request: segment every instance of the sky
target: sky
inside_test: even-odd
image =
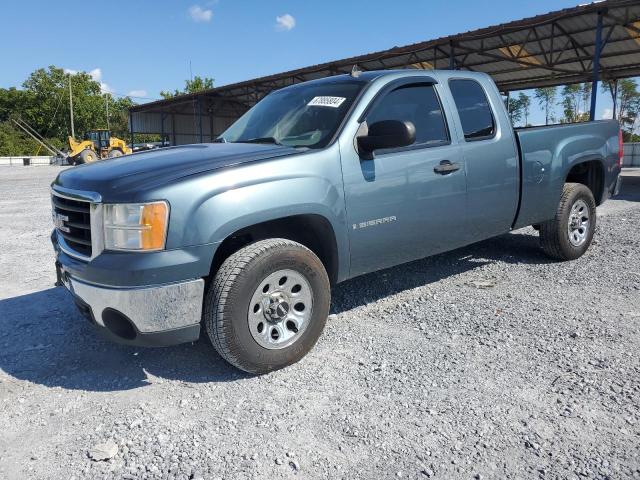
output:
[[[30,0],[21,2],[9,1],[2,6],[3,28],[0,43],[0,88],[19,87],[32,71],[52,64],[73,71],[88,71],[113,95],[130,95],[139,103],[159,98],[159,91],[184,87],[184,81],[192,75],[213,77],[217,86],[324,62],[431,39],[519,19],[577,5],[581,0],[495,0],[490,3],[479,0],[389,0],[313,1],[291,0],[112,0],[108,2]],[[610,97],[599,92],[597,116],[601,118],[611,107]],[[530,123],[544,123],[542,112],[534,107]]]

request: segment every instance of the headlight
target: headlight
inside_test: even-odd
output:
[[[154,251],[164,249],[169,215],[169,207],[167,202],[161,201],[143,204],[104,204],[104,229],[105,249],[112,250]]]

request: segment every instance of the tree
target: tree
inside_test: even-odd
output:
[[[511,122],[514,126],[522,119],[523,113],[523,106],[519,98],[509,97],[505,102],[506,106]]]
[[[582,84],[580,89],[581,93],[582,101],[582,112],[586,114],[590,113],[591,91],[592,87],[591,83],[585,82],[587,83]],[[587,117],[588,120],[588,114]]]
[[[528,118],[530,113],[531,99],[526,93],[520,92],[518,96],[518,100],[521,106],[523,117],[524,115],[524,127],[528,126]]]
[[[160,95],[165,99],[171,98],[180,95],[194,93],[205,90],[209,89],[214,88],[214,78],[196,76],[191,80],[185,80],[185,88],[181,91],[176,89],[173,93],[169,91],[161,91]]]
[[[39,69],[33,72],[23,84],[23,88],[0,89],[0,122],[2,122],[2,144],[14,147],[5,147],[3,151],[20,155],[42,153],[39,146],[32,152],[28,152],[32,141],[25,143],[23,133],[14,128],[9,119],[13,117],[20,117],[30,125],[41,135],[60,148],[68,145],[67,136],[71,134],[70,121],[69,86],[70,81],[73,96],[75,133],[77,137],[82,137],[89,129],[106,128],[108,122],[114,135],[125,139],[128,129],[128,108],[134,104],[129,97],[114,99],[112,95],[103,94],[99,83],[93,80],[90,75],[84,72],[70,75],[60,68],[51,66],[46,69]],[[109,112],[109,122],[106,117],[107,103]]]
[[[589,119],[591,85],[587,82],[582,84],[573,84],[564,86],[561,93],[562,100],[558,103],[563,107],[564,118],[562,120],[563,123],[572,123],[586,121]]]
[[[562,99],[559,103],[563,108],[564,117],[562,120],[563,123],[573,123],[578,122],[581,114],[580,109],[581,105],[582,93],[581,84],[572,84],[570,85],[565,85],[562,90],[561,95]]]
[[[602,86],[603,90],[608,91],[611,95],[616,104],[616,113],[615,118],[620,124],[625,136],[625,141],[633,136],[636,129],[638,118],[640,114],[640,92],[638,92],[638,87],[634,79],[622,79],[618,80],[617,89],[613,81],[605,81]]]
[[[535,96],[540,106],[545,112],[545,124],[548,125],[550,120],[553,120],[553,107],[555,103],[557,94],[557,87],[544,87],[542,88],[535,88]]]
[[[2,122],[0,125],[0,156],[34,155],[37,149],[38,145],[37,143],[25,134],[17,130],[18,129],[8,122]]]
[[[22,112],[18,112],[23,119],[42,135],[63,138],[71,134],[70,121],[69,86],[70,81],[74,104],[74,122],[76,134],[82,135],[86,131],[97,128],[106,128],[106,112],[105,103],[99,83],[93,80],[89,74],[82,72],[72,75],[66,73],[60,68],[50,66],[48,70],[38,69],[22,84],[29,97],[29,102]]]

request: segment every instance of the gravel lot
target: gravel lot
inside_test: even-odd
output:
[[[583,258],[569,263],[552,263],[538,250],[536,233],[529,228],[463,249],[356,279],[336,287],[329,324],[315,349],[298,365],[261,377],[246,376],[223,362],[207,341],[165,349],[133,349],[102,341],[78,313],[63,288],[55,288],[48,187],[58,170],[54,167],[0,167],[0,478],[175,478],[179,479],[294,478],[388,479],[392,478],[640,478],[640,176],[628,179],[622,196],[600,208],[595,243]],[[92,461],[93,447],[107,441],[106,450],[118,448],[114,457],[106,461]]]

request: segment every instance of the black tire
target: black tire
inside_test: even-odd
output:
[[[78,163],[90,163],[94,162],[98,160],[98,156],[97,155],[94,151],[89,149],[85,149],[78,155],[77,159]]]
[[[119,149],[112,149],[112,150],[108,152],[108,158],[114,158],[118,157],[123,156],[123,152]]]
[[[592,193],[589,188],[582,184],[574,183],[565,183],[555,217],[551,220],[540,224],[540,242],[545,253],[552,258],[560,260],[573,260],[582,256],[590,245],[595,231],[596,221],[596,203]],[[588,225],[585,229],[584,240],[577,246],[570,241],[569,225],[572,208],[580,201],[584,202],[588,216]]]
[[[208,334],[214,347],[225,360],[239,369],[254,374],[262,374],[289,366],[304,357],[316,343],[324,328],[328,314],[331,300],[329,279],[321,261],[312,251],[300,244],[289,240],[276,238],[256,242],[243,248],[225,260],[210,285],[205,296],[203,317]],[[262,346],[255,340],[249,328],[248,315],[252,297],[265,278],[282,269],[293,270],[303,276],[311,287],[313,305],[309,322],[294,343],[281,349],[269,349]]]

